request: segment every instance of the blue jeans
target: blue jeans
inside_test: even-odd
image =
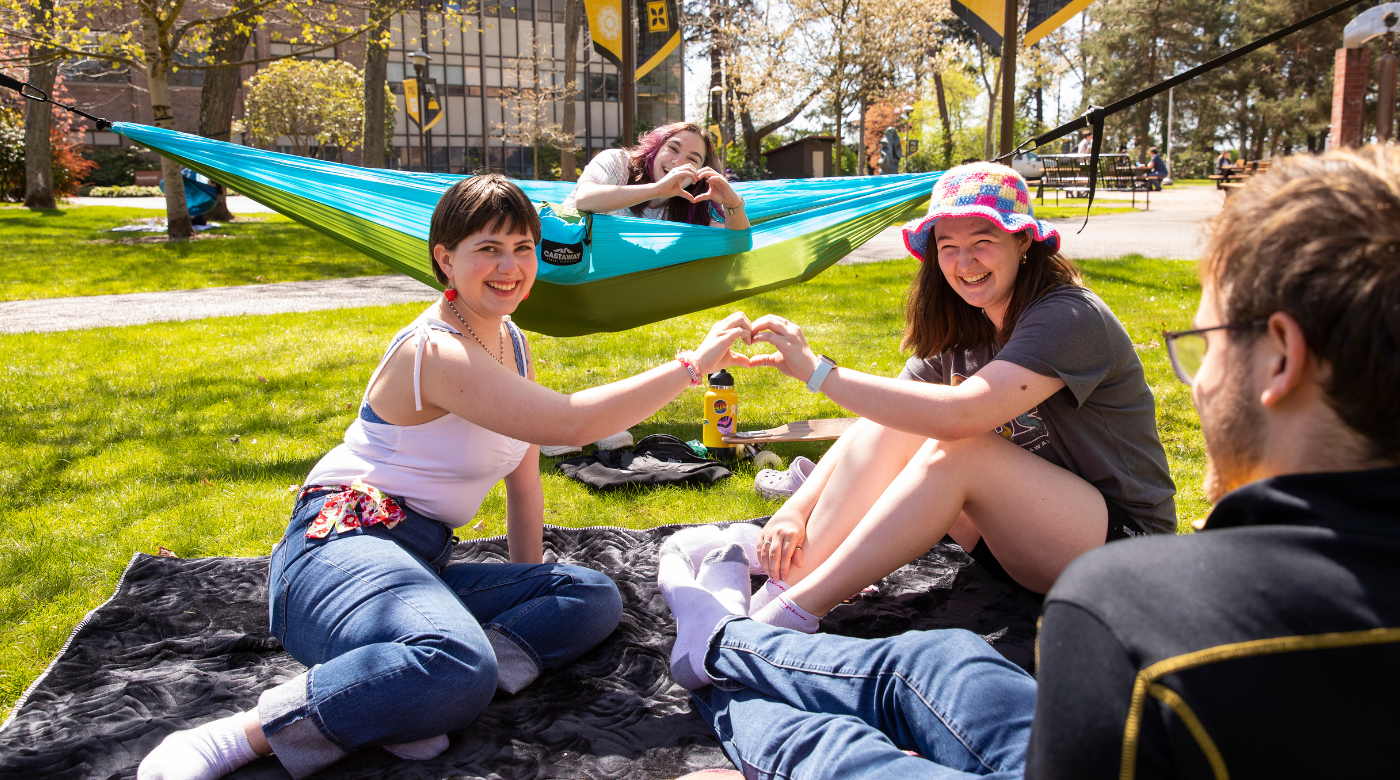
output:
[[[692,693],[700,712],[721,740],[726,753],[747,778],[841,778],[845,780],[992,777],[1022,777],[1037,688],[1032,676],[1005,659],[976,634],[961,630],[913,631],[888,639],[862,640],[823,634],[807,635],[739,617],[722,623],[711,641],[706,667],[720,683]]]
[[[498,688],[513,694],[545,672],[563,666],[599,644],[616,628],[622,613],[621,598],[614,583],[603,573],[565,564],[448,563],[452,548],[451,529],[404,507],[407,518],[392,529],[377,525],[311,540],[304,533],[332,491],[309,494],[295,505],[289,526],[272,557],[269,575],[270,629],[291,655],[310,668],[297,678],[262,693],[258,707],[262,728],[280,761],[295,778],[304,777],[361,747],[417,741],[467,727],[484,711]]]

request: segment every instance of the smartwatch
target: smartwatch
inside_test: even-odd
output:
[[[833,359],[825,355],[818,355],[819,359],[816,368],[806,384],[807,388],[813,392],[820,392],[820,389],[826,378],[831,371],[837,364]]]

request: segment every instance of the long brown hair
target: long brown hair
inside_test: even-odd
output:
[[[705,146],[704,166],[719,171],[721,165],[720,158],[710,135],[694,123],[678,122],[657,127],[641,138],[636,146],[626,150],[629,156],[629,184],[654,183],[653,170],[655,158],[668,139],[681,132],[691,132],[703,139]],[[710,202],[693,203],[681,197],[673,197],[666,201],[666,220],[708,226],[711,221]],[[698,182],[687,189],[692,195],[700,195],[708,186],[702,182]],[[641,216],[647,203],[643,202],[630,207],[634,215]]]
[[[931,234],[925,259],[911,286],[906,305],[906,329],[901,347],[921,358],[928,358],[944,352],[990,346],[996,341],[1007,343],[1019,317],[1030,304],[1059,286],[1066,285],[1083,286],[1082,278],[1076,264],[1057,252],[1051,252],[1044,241],[1032,241],[1023,265],[1018,265],[1010,303],[1005,314],[1000,332],[996,330],[983,310],[970,305],[951,287],[937,261],[935,239]]]

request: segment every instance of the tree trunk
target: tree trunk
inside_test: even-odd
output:
[[[173,113],[167,79],[171,63],[171,50],[161,36],[160,22],[149,5],[141,4],[143,46],[147,67],[148,87],[152,105],[154,126],[165,129],[174,129]],[[167,234],[169,238],[186,239],[193,235],[193,229],[186,205],[181,166],[169,157],[161,156],[161,163],[167,212]]]
[[[362,154],[362,166],[369,168],[384,168],[387,162],[386,147],[386,115],[385,96],[387,77],[387,49],[380,45],[381,38],[389,32],[387,18],[366,35],[365,57],[363,70],[364,80],[364,102],[365,112]],[[377,4],[372,4],[371,13],[381,12]]]
[[[576,110],[576,99],[579,91],[576,84],[577,76],[577,48],[581,27],[580,0],[565,0],[565,28],[564,83],[567,91],[563,103],[563,141],[560,158],[561,180],[573,182],[577,180],[577,165],[575,153],[577,145],[575,134],[577,121]]]
[[[206,70],[200,95],[199,134],[214,140],[228,142],[231,137],[231,126],[241,74],[240,66]],[[243,60],[251,31],[239,31],[231,21],[216,26],[212,33],[209,54],[213,63],[228,63]],[[221,185],[217,185],[218,198],[213,208],[204,216],[213,221],[232,221],[236,218],[227,208],[227,190]]]
[[[51,127],[52,109],[48,104],[26,100],[25,128],[26,181],[24,207],[50,209],[56,207],[53,184]],[[31,65],[27,78],[29,82],[47,93],[52,90],[57,75],[57,61],[42,62],[53,55],[46,46],[30,45],[29,50]],[[46,26],[53,9],[53,0],[38,0],[31,8],[31,20],[40,30]]]
[[[711,71],[710,86],[710,112],[713,124],[719,129],[721,147],[725,144],[724,129],[723,104],[724,96],[721,90],[723,86],[723,67],[721,45],[721,29],[723,21],[721,6],[723,0],[709,0],[710,20],[711,29],[709,55]]]
[[[843,142],[842,121],[844,104],[841,92],[838,88],[833,99],[833,105],[835,113],[835,136],[833,170],[835,176],[843,176]]]
[[[34,209],[52,209],[56,207],[53,183],[53,167],[51,140],[52,109],[49,104],[36,101],[26,101],[25,116],[25,148],[26,178],[24,207]],[[30,66],[27,80],[36,87],[47,92],[52,91],[57,71],[57,62],[50,62],[43,64]],[[43,50],[38,47],[30,47],[30,57],[41,57]]]
[[[943,82],[940,71],[935,71],[934,76],[938,106],[943,133],[944,165],[945,169],[952,166],[953,144],[950,121]]]
[[[859,120],[858,131],[859,147],[860,151],[858,163],[860,176],[870,175],[869,152],[867,146],[866,129],[867,99],[863,93],[859,98],[859,107],[858,114]]]

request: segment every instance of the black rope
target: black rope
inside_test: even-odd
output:
[[[1359,4],[1363,0],[1346,0],[1314,15],[1229,52],[1203,64],[1160,82],[1153,86],[1103,107],[1093,106],[1081,116],[1054,129],[1021,143],[1011,151],[994,158],[993,162],[1001,162],[1017,154],[1043,145],[1086,127],[1092,127],[1093,137],[1089,169],[1089,194],[1085,225],[1088,220],[1088,209],[1092,207],[1095,192],[1104,119],[1151,98],[1176,86],[1225,65],[1296,32]]]
[[[38,102],[48,103],[95,122],[96,130],[101,131],[109,129],[113,124],[109,121],[89,114],[74,106],[65,104],[52,100],[46,92],[26,82],[22,82],[0,72],[0,86],[6,87],[15,91],[24,99]]]

